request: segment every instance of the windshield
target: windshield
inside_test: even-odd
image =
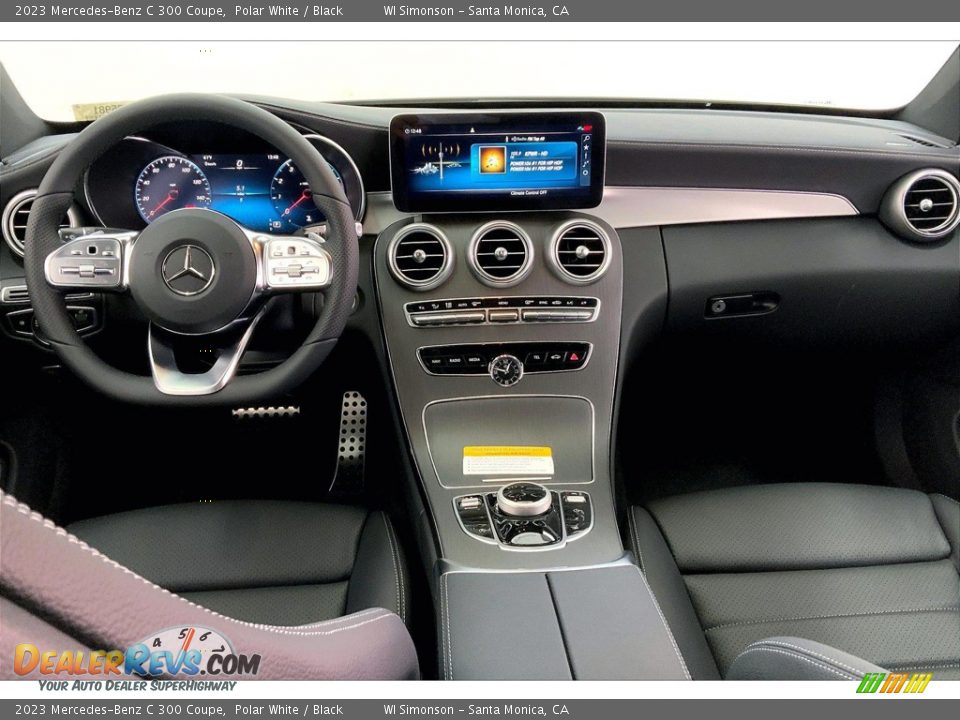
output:
[[[532,99],[683,100],[813,106],[877,111],[901,107],[913,99],[939,70],[956,47],[956,42],[607,42],[581,41],[407,42],[117,42],[97,47],[87,43],[6,42],[0,49],[0,58],[26,101],[43,118],[55,121],[89,119],[118,104],[166,92],[222,92],[316,101],[367,101],[465,99]]]

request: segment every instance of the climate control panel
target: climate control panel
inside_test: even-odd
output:
[[[404,308],[408,323],[415,327],[431,327],[459,325],[522,323],[575,323],[592,322],[598,315],[600,302],[594,297],[550,296],[515,296],[511,297],[479,297],[432,300],[407,303]]]

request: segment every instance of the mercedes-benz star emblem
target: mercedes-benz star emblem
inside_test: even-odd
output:
[[[164,260],[161,271],[164,282],[170,290],[179,295],[188,296],[199,294],[208,288],[212,282],[215,272],[215,267],[212,257],[203,249],[195,245],[185,244],[170,251]]]

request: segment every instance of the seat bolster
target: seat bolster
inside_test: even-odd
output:
[[[404,571],[405,563],[399,543],[388,516],[382,512],[376,511],[369,514],[362,531],[348,588],[346,609],[349,613],[376,607],[386,608],[398,614],[404,622],[408,622],[408,600],[411,594],[407,575]]]
[[[930,496],[938,520],[951,547],[951,559],[955,567],[960,571],[960,504],[957,500],[941,494],[935,494]]]
[[[701,625],[691,602],[686,586],[660,530],[648,512],[640,507],[633,507],[630,516],[631,542],[645,576],[671,630],[693,680],[720,680],[718,668],[706,641]]]
[[[771,637],[751,643],[734,660],[725,679],[736,680],[858,680],[871,673],[886,673],[884,669],[867,661],[824,644],[796,637]]]

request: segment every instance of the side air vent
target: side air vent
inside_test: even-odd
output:
[[[400,284],[416,291],[425,291],[438,287],[449,278],[454,266],[454,255],[452,246],[444,234],[436,226],[420,223],[416,223],[403,227],[392,239],[388,248],[388,265],[393,276]]]
[[[505,287],[517,284],[527,276],[532,268],[533,260],[533,245],[527,233],[516,224],[504,221],[493,221],[482,226],[473,234],[468,251],[468,260],[471,268],[479,280],[488,286]]]
[[[6,242],[13,252],[23,258],[27,223],[33,201],[37,194],[37,189],[29,189],[21,192],[12,197],[4,208],[2,216],[2,233]],[[61,227],[78,227],[81,221],[75,209],[71,207],[67,212]]]
[[[582,220],[573,220],[562,225],[556,230],[551,239],[548,251],[548,258],[555,273],[563,280],[570,283],[585,285],[598,280],[607,270],[610,260],[609,238],[604,230],[594,223]]]
[[[916,241],[933,241],[944,237],[956,229],[960,221],[960,181],[948,172],[938,169],[926,169],[911,173],[898,180],[887,192],[881,204],[880,217],[887,226],[906,239]]]

